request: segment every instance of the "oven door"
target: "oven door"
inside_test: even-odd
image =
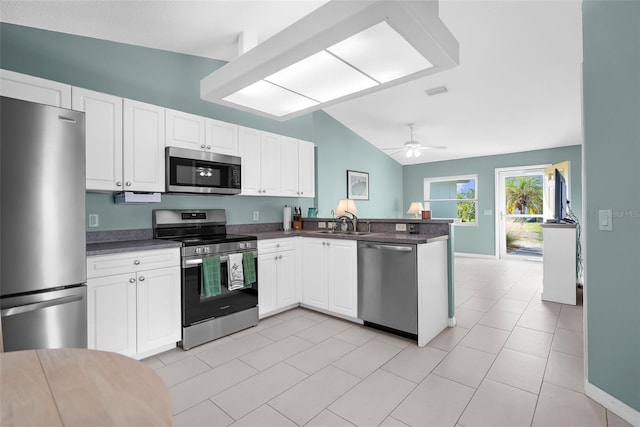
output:
[[[223,155],[206,152],[169,147],[166,152],[166,187],[168,192],[202,193],[215,194],[239,194],[241,190],[241,161],[239,157]]]
[[[228,256],[221,255],[220,275],[221,279],[221,294],[209,297],[201,297],[202,257],[189,257],[183,259],[182,278],[182,326],[186,327],[209,319],[227,315],[258,306],[258,280],[249,288],[245,288],[232,291],[228,290]],[[257,251],[253,251],[254,259],[254,266],[257,278],[258,272]]]

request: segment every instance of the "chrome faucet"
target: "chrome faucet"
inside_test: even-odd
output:
[[[340,220],[341,219],[345,219],[350,221],[352,225],[354,233],[356,230],[357,232],[357,216],[351,212],[347,211],[344,212],[347,213],[336,218],[336,222]],[[349,214],[353,216],[351,217],[347,216],[346,214]]]

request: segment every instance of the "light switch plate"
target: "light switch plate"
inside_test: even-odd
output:
[[[403,223],[399,224],[396,224],[395,229],[396,231],[401,232],[402,232],[407,230],[407,225]]]
[[[612,231],[612,210],[599,210],[599,230],[606,231]]]
[[[253,211],[253,221],[258,221],[259,219],[259,211]]]
[[[321,221],[319,222],[318,223],[318,229],[326,229],[327,227],[326,222],[322,221]]]
[[[88,223],[88,227],[91,228],[95,228],[99,226],[99,218],[98,214],[89,214]]]

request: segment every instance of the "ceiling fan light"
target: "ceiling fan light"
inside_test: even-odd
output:
[[[408,149],[406,153],[406,157],[409,158],[413,157],[414,154],[412,149]]]
[[[415,157],[419,157],[421,155],[421,151],[417,149],[414,150],[414,155]]]

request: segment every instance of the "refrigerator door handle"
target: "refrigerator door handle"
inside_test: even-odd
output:
[[[81,295],[73,295],[40,302],[29,304],[8,308],[1,310],[1,316],[6,317],[10,316],[24,313],[39,310],[48,307],[65,304],[76,301],[82,300],[83,296]]]

